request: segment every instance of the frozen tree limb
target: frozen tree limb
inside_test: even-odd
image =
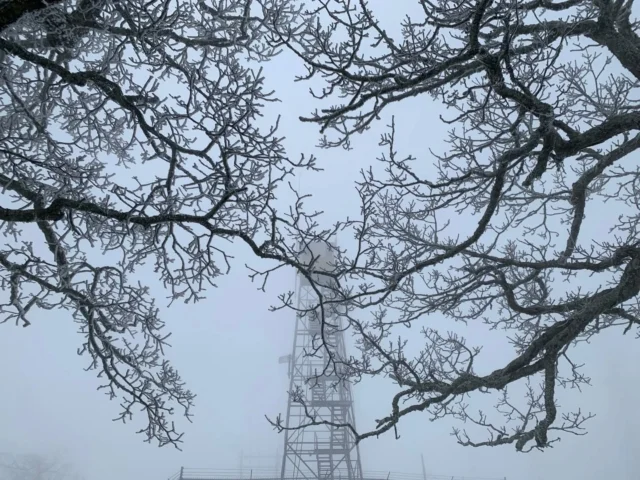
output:
[[[386,376],[399,386],[388,414],[370,429],[356,432],[359,440],[397,430],[402,417],[426,411],[432,419],[451,417],[488,432],[488,438],[474,440],[473,434],[455,429],[459,443],[469,446],[514,445],[520,452],[549,447],[561,432],[582,435],[590,414],[561,412],[557,404],[557,386],[579,387],[590,382],[571,358],[572,347],[609,328],[625,333],[638,325],[640,281],[638,150],[640,146],[640,38],[631,0],[528,0],[425,0],[393,31],[381,21],[375,1],[313,1],[297,24],[271,24],[274,40],[285,44],[308,70],[298,80],[316,80],[312,92],[322,106],[302,121],[320,125],[323,147],[350,147],[351,137],[366,130],[394,104],[427,94],[448,108],[441,121],[450,125],[448,152],[423,165],[413,156],[400,156],[394,121],[382,138],[381,168],[364,170],[358,186],[363,217],[353,226],[357,248],[340,256],[334,270],[335,295],[324,304],[339,303],[360,350],[356,358],[346,359],[345,377],[356,381],[365,376]],[[493,371],[478,374],[482,348],[470,346],[463,337],[424,327],[424,344],[418,356],[407,355],[407,341],[396,328],[415,326],[434,314],[462,322],[482,320],[491,329],[504,331],[513,348],[513,359]],[[584,234],[584,225],[599,199],[614,213],[612,230],[595,240]],[[472,395],[498,391],[501,395],[494,412],[472,414]],[[472,227],[454,234],[456,215],[473,216]],[[553,286],[567,280],[567,293],[555,293]],[[524,397],[510,393],[526,386]],[[594,289],[579,286],[589,278]],[[424,139],[425,127],[415,126]]]
[[[284,150],[277,122],[259,121],[264,103],[278,101],[264,86],[258,63],[277,55],[279,47],[266,41],[266,23],[293,21],[298,12],[289,0],[202,0],[198,2],[165,0],[69,0],[48,2],[4,0],[0,4],[0,225],[6,241],[0,248],[0,285],[6,293],[0,304],[0,321],[30,326],[35,310],[63,309],[71,313],[84,339],[78,351],[103,381],[101,389],[121,402],[120,420],[128,420],[140,409],[146,422],[140,432],[149,441],[178,446],[182,436],[172,421],[177,411],[189,418],[195,397],[162,354],[168,337],[150,289],[138,276],[141,266],[151,266],[172,300],[197,301],[231,265],[223,242],[234,240],[245,244],[254,256],[297,268],[296,244],[308,234],[321,239],[332,233],[319,231],[313,217],[299,209],[289,215],[275,211],[275,190],[299,169],[315,169],[315,158],[291,159]]]

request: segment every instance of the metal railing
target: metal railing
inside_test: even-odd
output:
[[[272,468],[221,469],[209,469],[187,468],[182,467],[180,471],[168,478],[168,480],[295,480],[288,478],[281,479],[279,472]],[[422,474],[379,471],[364,471],[362,480],[506,480],[506,478],[486,477],[471,477],[444,475],[426,475],[426,479]],[[332,480],[348,479],[346,469],[344,472],[339,469],[333,473]]]

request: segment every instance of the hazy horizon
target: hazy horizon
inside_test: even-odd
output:
[[[295,273],[290,268],[274,272],[264,293],[249,278],[245,264],[264,266],[238,241],[228,246],[234,257],[231,273],[217,279],[218,288],[208,289],[205,300],[195,304],[176,303],[169,309],[167,295],[149,266],[135,273],[153,290],[171,336],[166,354],[197,396],[192,423],[177,416],[178,430],[185,432],[181,450],[144,443],[136,431],[140,426],[140,417],[127,424],[111,421],[119,412],[118,403],[96,389],[100,383],[93,372],[84,371],[88,359],[75,353],[82,341],[69,312],[57,310],[36,312],[28,329],[9,324],[0,325],[0,383],[4,392],[0,399],[0,452],[16,454],[32,453],[57,456],[73,464],[86,480],[165,480],[184,468],[240,469],[242,456],[248,469],[251,457],[275,458],[282,453],[283,437],[264,418],[286,412],[288,382],[286,368],[277,359],[291,352],[295,315],[287,310],[268,312],[278,294],[294,288]],[[597,414],[587,425],[587,436],[563,435],[562,440],[544,452],[516,453],[513,445],[491,448],[460,447],[451,435],[452,427],[461,425],[447,419],[430,422],[426,415],[413,414],[400,421],[398,441],[391,432],[376,439],[366,439],[360,446],[364,470],[421,474],[421,454],[429,475],[505,478],[509,480],[632,480],[640,478],[640,460],[633,454],[640,420],[633,409],[640,390],[637,384],[640,353],[632,332],[624,336],[618,330],[601,333],[589,344],[577,346],[575,358],[585,363],[585,373],[592,378],[592,385],[582,392],[560,391],[558,401],[564,407],[578,407]],[[318,105],[308,96],[308,84],[292,82],[293,73],[302,73],[302,66],[288,53],[265,65],[266,85],[275,89],[281,103],[267,105],[265,125],[282,114],[281,129],[290,157],[313,152],[324,172],[306,172],[295,179],[301,191],[314,194],[305,204],[308,210],[323,209],[322,222],[328,225],[349,215],[359,215],[358,197],[353,184],[362,168],[374,163],[380,151],[377,141],[394,114],[398,125],[398,143],[405,152],[429,158],[428,148],[443,149],[447,127],[437,120],[443,108],[427,96],[394,105],[370,131],[355,138],[352,151],[317,149],[318,127],[297,121]],[[372,428],[376,419],[387,414],[394,389],[389,381],[377,378],[354,386],[356,419],[360,429]],[[492,363],[511,358],[504,332],[489,332],[480,325],[460,326],[475,343],[483,344]],[[392,21],[400,15],[399,8],[379,7],[386,20]],[[606,206],[589,211],[589,219],[611,215]],[[294,197],[283,189],[277,199],[284,205]],[[338,235],[339,244],[348,246],[353,239]],[[425,321],[442,322],[436,317]]]

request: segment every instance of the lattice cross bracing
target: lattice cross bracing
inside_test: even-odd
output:
[[[301,403],[291,395],[288,402],[281,479],[362,480],[362,470],[359,451],[352,433],[348,428],[336,428],[326,425],[315,425],[300,429],[295,428],[309,423],[309,416],[336,424],[346,424],[355,425],[354,407],[350,383],[342,380],[340,373],[329,361],[331,357],[346,358],[346,352],[341,322],[338,316],[326,309],[324,326],[315,315],[297,315],[290,369],[290,392],[299,391]],[[303,277],[299,277],[297,283],[297,306],[299,311],[309,311],[318,304],[317,297],[312,287]],[[317,264],[331,264],[331,253],[325,248],[312,245],[310,251],[314,257],[319,256]],[[319,348],[321,337],[328,348]],[[322,293],[330,294],[325,287]]]

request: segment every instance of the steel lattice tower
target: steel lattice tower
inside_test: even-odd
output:
[[[344,337],[341,327],[341,319],[336,315],[325,312],[324,340],[330,349],[321,348],[312,355],[320,337],[320,322],[311,315],[297,315],[292,355],[288,357],[290,384],[290,392],[299,390],[305,403],[300,403],[290,396],[288,401],[281,478],[285,479],[362,480],[362,470],[359,450],[352,432],[346,428],[335,428],[325,425],[306,427],[302,429],[290,429],[307,423],[309,419],[304,408],[319,420],[325,420],[337,423],[348,423],[355,426],[355,419],[352,393],[350,384],[340,380],[340,372],[334,368],[321,375],[331,355],[340,358],[346,358]],[[311,309],[317,304],[317,296],[306,278],[296,275],[297,305],[300,311]],[[316,258],[313,268],[320,271],[332,263],[333,253],[327,246],[317,243],[307,247],[309,258]],[[322,293],[331,295],[325,286]]]

